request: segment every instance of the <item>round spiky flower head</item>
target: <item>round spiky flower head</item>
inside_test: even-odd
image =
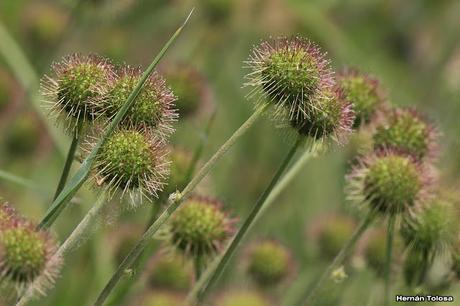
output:
[[[164,80],[159,74],[155,72],[149,78],[122,122],[122,125],[130,127],[140,128],[146,127],[156,131],[159,135],[169,135],[173,130],[171,124],[177,117],[174,107],[174,102],[176,98],[166,85]],[[133,68],[125,66],[118,73],[118,77],[113,80],[108,98],[104,100],[103,111],[107,117],[111,118],[117,114],[120,109],[124,104],[142,76],[142,71],[138,68]]]
[[[47,231],[39,230],[35,230],[35,225],[21,219],[17,219],[13,222],[10,222],[0,225],[0,281],[7,281],[15,285],[18,289],[22,289],[40,276],[41,282],[37,284],[34,283],[35,289],[39,292],[44,292],[44,290],[52,285],[61,265],[61,260],[52,256],[57,249],[55,241]]]
[[[273,240],[267,240],[252,244],[248,253],[248,265],[247,270],[249,274],[257,284],[263,287],[277,285],[289,275],[292,270],[292,263],[290,251],[284,246],[278,242]]]
[[[115,190],[117,189],[122,191],[122,195],[128,191],[132,196],[136,190],[147,196],[157,196],[159,192],[162,188],[169,172],[168,167],[169,165],[166,159],[167,152],[162,141],[152,137],[144,132],[136,130],[121,128],[113,133],[108,139],[100,150],[96,157],[95,166],[97,173],[97,184],[100,185],[104,183],[108,185],[110,189]]]
[[[267,298],[256,291],[244,290],[231,290],[218,295],[214,299],[214,303],[213,301],[212,306],[271,306],[272,304]]]
[[[459,228],[457,220],[458,214],[458,210],[449,199],[441,194],[437,195],[425,203],[422,209],[418,212],[416,216],[407,216],[403,221],[401,228],[401,233],[405,243],[408,248],[420,253],[425,254],[430,258],[436,255],[451,252],[459,232]]]
[[[185,299],[182,295],[173,292],[163,291],[155,291],[146,294],[142,299],[141,304],[137,303],[132,305],[141,306],[186,306]]]
[[[113,69],[111,64],[105,59],[93,54],[89,55],[74,54],[63,58],[63,60],[52,65],[54,76],[45,76],[41,84],[41,90],[50,106],[52,114],[59,115],[68,121],[67,128],[73,130],[76,123],[80,120],[93,120],[100,106],[108,91],[108,85],[109,79],[113,78]]]
[[[281,38],[263,42],[258,46],[254,48],[252,54],[247,62],[248,67],[252,70],[247,76],[246,86],[255,87],[249,96],[254,96],[257,104],[264,103],[273,104],[279,109],[288,110],[289,118],[293,119],[308,116],[307,111],[317,104],[317,100],[321,100],[326,92],[334,86],[332,74],[328,61],[317,46],[311,42],[301,37]]]
[[[351,218],[343,214],[328,214],[316,219],[315,221],[308,230],[309,238],[310,238],[317,243],[321,257],[329,259],[333,259],[352,235],[356,227],[356,222]]]
[[[180,118],[187,118],[207,111],[212,107],[210,90],[204,77],[198,70],[191,66],[184,64],[177,64],[175,65],[168,65],[163,71],[165,76],[173,91],[177,97],[177,101],[175,102]]]
[[[222,205],[218,200],[206,197],[196,196],[191,196],[171,218],[169,229],[171,237],[171,243],[180,251],[186,254],[190,254],[199,258],[205,258],[213,255],[220,250],[225,241],[230,237],[234,231],[234,224],[235,220],[229,217],[226,212],[222,210]]]
[[[338,86],[342,89],[346,100],[353,105],[353,109],[356,115],[353,125],[354,128],[357,128],[364,124],[367,124],[376,113],[377,110],[381,107],[384,102],[384,99],[377,79],[369,75],[362,73],[355,69],[348,68],[343,70],[338,74],[337,79]]]
[[[152,288],[163,288],[163,289],[179,291],[186,290],[191,286],[193,273],[190,265],[189,265],[184,257],[176,252],[165,252],[152,259],[151,268],[149,269],[148,282]]]
[[[351,128],[354,118],[354,113],[349,103],[344,100],[342,91],[339,88],[334,90],[327,90],[321,98],[317,100],[313,108],[307,109],[305,115],[298,116],[289,120],[291,129],[293,127],[297,134],[317,140],[329,137],[340,144],[345,142],[349,133],[351,132]],[[283,115],[279,115],[278,117],[283,123],[286,118],[283,118]]]
[[[436,140],[439,133],[436,131],[432,124],[425,119],[413,108],[395,108],[388,112],[380,114],[376,124],[373,136],[374,146],[377,149],[387,148],[394,149],[405,153],[410,154],[419,159],[426,157],[434,157],[437,149]]]
[[[425,166],[410,156],[389,150],[373,152],[366,156],[361,157],[354,167],[352,172],[348,177],[348,198],[362,206],[365,206],[382,214],[393,215],[401,213],[414,211],[425,197],[431,179]]]

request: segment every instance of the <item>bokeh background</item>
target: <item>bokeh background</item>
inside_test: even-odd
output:
[[[179,120],[173,139],[173,144],[192,152],[203,138],[203,131],[214,109],[217,115],[204,146],[203,160],[210,156],[254,110],[245,98],[243,61],[247,58],[253,45],[265,38],[298,34],[310,38],[327,51],[334,67],[353,66],[377,76],[386,90],[388,98],[393,104],[403,106],[414,105],[431,117],[442,129],[442,157],[439,164],[442,180],[451,187],[458,183],[460,139],[458,135],[460,107],[460,2],[453,0],[433,1],[359,0],[81,0],[1,0],[0,5],[0,25],[12,35],[35,70],[29,79],[34,80],[49,72],[51,62],[69,53],[80,52],[85,53],[94,52],[111,58],[116,63],[146,66],[191,9],[195,6],[195,13],[186,29],[162,62],[162,67],[178,63],[192,66],[202,74],[208,90],[208,109],[198,115]],[[250,234],[248,242],[264,238],[276,238],[292,251],[296,271],[289,283],[267,293],[276,305],[287,305],[300,298],[330,260],[321,253],[311,231],[315,222],[334,223],[332,215],[346,212],[343,189],[351,147],[335,148],[325,155],[309,162],[303,171],[259,221]],[[11,203],[27,216],[39,220],[48,207],[64,161],[62,153],[49,137],[49,128],[56,130],[51,121],[38,115],[36,105],[37,86],[23,81],[0,55],[0,196]],[[150,208],[145,206],[134,210],[107,209],[101,222],[68,258],[60,279],[46,299],[38,301],[35,305],[65,306],[90,305],[116,266],[116,243],[120,230],[136,233],[146,223]],[[281,133],[266,118],[261,120],[235,146],[201,186],[205,192],[222,200],[234,216],[245,217],[278,166],[288,146]],[[322,305],[379,305],[382,281],[378,274],[366,268],[357,254],[347,268],[348,278],[339,284],[332,284],[326,295],[334,296]],[[64,239],[94,202],[94,191],[88,183],[53,228],[60,239]],[[245,274],[241,257],[243,250],[235,258],[216,291],[255,287]],[[114,301],[111,305],[127,305],[148,290],[141,277],[123,302]],[[63,145],[70,143],[70,138],[58,132]],[[460,293],[460,287],[454,284],[449,293]],[[0,41],[4,50],[7,41]]]

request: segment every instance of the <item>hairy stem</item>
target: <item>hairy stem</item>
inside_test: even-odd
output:
[[[77,150],[80,139],[80,135],[82,130],[83,125],[83,121],[79,120],[75,129],[71,144],[69,148],[68,152],[62,173],[56,190],[54,195],[53,200],[55,200],[64,187],[67,181],[70,171],[71,166],[74,160],[76,151]]]
[[[184,189],[181,193],[172,194],[168,200],[169,205],[144,234],[135,246],[125,258],[114,273],[109,281],[99,295],[96,301],[93,305],[102,305],[123,275],[125,270],[130,268],[139,256],[158,230],[170,217],[177,209],[180,205],[192,192],[201,181],[212,169],[221,158],[225,155],[241,136],[243,136],[262,114],[266,107],[261,107],[255,111],[253,115],[244,122],[240,127],[218,150],[197,173]]]
[[[345,258],[350,252],[361,237],[362,235],[368,228],[374,219],[375,213],[371,210],[359,226],[355,231],[352,236],[342,248],[331,263],[324,272],[320,278],[307,294],[305,299],[300,305],[306,306],[307,305],[312,305],[316,294],[323,284],[331,275],[334,270]]]
[[[396,219],[395,215],[391,215],[388,220],[387,237],[386,260],[384,274],[385,282],[385,286],[384,305],[387,306],[389,305],[391,298],[390,296],[391,290],[390,278],[391,270],[392,255],[394,238],[395,223],[395,219]]]
[[[86,235],[91,228],[91,226],[95,224],[97,219],[100,215],[107,202],[106,194],[103,190],[98,197],[95,203],[82,220],[63,243],[52,257],[50,261],[62,260],[63,258],[70,250],[75,249]],[[27,304],[33,298],[35,294],[35,290],[33,290],[37,287],[32,284],[28,288],[19,300],[15,306],[23,306]],[[46,278],[46,275],[42,275],[37,278],[33,283],[40,283],[42,278]]]
[[[201,281],[202,286],[198,286],[194,291],[194,294],[189,296],[189,300],[193,300],[198,296],[203,299],[210,289],[218,280],[232,256],[257,219],[267,199],[282,175],[290,163],[292,159],[302,143],[302,138],[300,137],[289,151],[267,187],[258,199],[247,218],[245,220],[241,227],[225,250],[222,256],[220,256],[218,261],[213,263],[203,277],[205,280],[209,278],[209,282]]]

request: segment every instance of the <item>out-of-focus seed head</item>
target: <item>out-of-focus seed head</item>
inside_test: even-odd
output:
[[[36,150],[39,144],[41,135],[37,120],[33,115],[29,113],[30,114],[24,114],[17,116],[12,124],[6,133],[5,140],[5,147],[9,155],[16,157],[20,156],[24,156],[33,154]]]
[[[431,261],[426,254],[421,253],[414,250],[410,250],[406,255],[403,267],[403,273],[405,282],[407,286],[413,287],[421,285],[425,279],[427,275],[428,270],[431,264]]]
[[[122,195],[126,192],[132,193],[138,191],[147,196],[157,196],[162,189],[165,181],[169,173],[169,165],[166,160],[167,152],[162,141],[152,137],[144,132],[136,130],[122,128],[114,132],[108,139],[96,156],[95,167],[97,171],[97,184],[107,184],[110,189],[123,191]]]
[[[185,302],[185,298],[181,295],[173,292],[163,291],[155,291],[145,295],[140,303],[136,303],[135,305],[146,306],[188,306]]]
[[[212,256],[221,249],[223,245],[231,236],[234,231],[234,220],[228,216],[226,212],[222,209],[222,205],[218,200],[210,198],[197,196],[194,196],[185,201],[179,210],[171,217],[170,226],[171,244],[184,254],[188,254],[200,258]]]
[[[178,65],[169,65],[164,69],[163,69],[165,77],[172,90],[177,97],[175,102],[180,118],[188,118],[196,115],[200,113],[209,112],[209,109],[212,108],[210,96],[211,96],[209,87],[204,77],[196,68],[184,64]]]
[[[346,100],[353,105],[353,109],[356,116],[353,125],[354,128],[358,128],[364,124],[367,124],[373,117],[384,102],[383,94],[379,86],[379,81],[375,78],[369,75],[362,73],[355,69],[348,68],[343,70],[338,74],[337,79],[338,86],[342,89]]]
[[[61,265],[61,259],[52,256],[57,249],[56,243],[49,233],[45,231],[35,229],[35,225],[21,219],[16,219],[15,222],[7,222],[0,225],[0,279],[12,283],[19,289],[23,288],[35,280],[40,276],[40,282],[34,282],[33,286],[40,294],[53,284]]]
[[[268,298],[262,295],[256,291],[244,290],[231,290],[224,293],[217,295],[212,304],[212,306],[272,306],[272,304]]]
[[[182,190],[188,182],[186,181],[189,169],[192,161],[192,157],[189,152],[177,147],[171,150],[170,158],[171,160],[170,174],[169,179],[164,191],[165,194],[168,195],[178,190]]]
[[[1,204],[0,205],[0,228],[5,227],[9,224],[13,222],[17,222],[18,218],[18,216],[15,210],[7,203],[3,203]]]
[[[362,157],[354,167],[353,172],[347,177],[348,185],[348,198],[354,202],[385,215],[393,215],[405,212],[415,211],[427,194],[427,188],[432,180],[425,166],[410,156],[393,151],[387,150],[374,152]]]
[[[249,274],[256,283],[262,287],[273,286],[278,284],[287,278],[292,271],[292,260],[290,252],[286,247],[274,240],[265,240],[253,244],[250,248],[248,254],[248,265],[247,270]]]
[[[293,38],[281,38],[271,41],[266,41],[255,47],[247,63],[251,71],[246,77],[247,81],[245,86],[253,87],[253,91],[248,95],[255,98],[257,106],[267,103],[275,105],[277,109],[282,109],[283,112],[288,111],[290,120],[308,116],[308,112],[316,105],[318,100],[325,99],[324,95],[334,86],[332,74],[328,61],[317,46],[311,42],[301,37]]]
[[[175,252],[170,252],[168,253],[162,254],[153,259],[151,267],[149,270],[148,281],[149,285],[153,288],[159,288],[169,290],[181,291],[186,290],[191,286],[193,274],[191,267],[183,256]]]
[[[339,89],[326,92],[323,97],[317,101],[315,107],[310,109],[305,116],[300,116],[290,119],[290,125],[297,133],[297,134],[317,140],[329,137],[340,144],[346,143],[348,134],[351,133],[351,128],[354,118],[354,113],[351,108],[351,104],[347,103],[343,98],[343,94]],[[281,122],[285,121],[280,115],[277,119],[281,118]]]
[[[426,157],[432,158],[436,156],[437,146],[436,141],[439,134],[433,126],[414,109],[410,108],[396,108],[388,112],[381,113],[374,129],[375,131],[373,135],[374,147],[377,149],[392,149],[412,155],[418,159],[422,159]]]
[[[459,214],[458,207],[440,192],[434,197],[425,203],[422,208],[415,216],[406,216],[403,221],[401,228],[401,233],[407,247],[419,253],[426,254],[431,259],[438,255],[452,252],[460,228],[458,225],[457,219]]]
[[[318,246],[321,257],[328,259],[333,259],[352,235],[356,227],[356,222],[351,218],[345,215],[338,215],[334,214],[332,215],[326,215],[319,218],[311,226],[308,231],[311,239],[315,241]]]
[[[177,115],[174,106],[175,97],[166,85],[164,79],[156,72],[150,76],[123,120],[121,124],[128,127],[141,128],[149,128],[153,130],[158,134],[167,136],[173,132],[172,123],[177,119]],[[106,116],[110,118],[114,117],[126,102],[130,94],[134,89],[142,76],[142,70],[124,66],[118,73],[118,77],[113,80],[108,98],[104,100],[104,105],[102,110]]]
[[[112,79],[114,75],[112,65],[105,59],[93,54],[89,55],[74,54],[63,58],[61,62],[54,63],[52,67],[55,76],[45,76],[41,85],[41,90],[50,106],[51,113],[60,117],[67,121],[67,128],[73,131],[76,123],[80,120],[88,121],[95,118],[102,102],[106,97],[109,87],[108,88],[109,79]]]
[[[133,223],[127,223],[125,224],[119,224],[112,230],[108,236],[108,242],[110,246],[111,250],[112,257],[116,266],[119,266],[123,260],[128,254],[138,241],[140,236],[143,234],[143,227]]]

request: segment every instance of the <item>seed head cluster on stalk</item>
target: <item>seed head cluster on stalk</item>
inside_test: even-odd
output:
[[[36,294],[44,295],[47,289],[53,285],[62,264],[62,260],[57,257],[52,257],[58,247],[52,235],[48,231],[42,230],[37,230],[35,224],[18,215],[15,210],[5,203],[0,206],[0,302],[4,302],[3,297],[7,300],[19,296],[25,288],[33,283],[33,289]],[[33,282],[40,277],[40,282]]]

